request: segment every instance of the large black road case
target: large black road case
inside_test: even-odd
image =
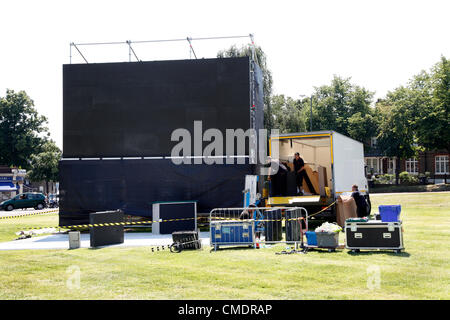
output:
[[[124,213],[120,209],[115,211],[107,211],[91,213],[89,216],[91,225],[102,224],[108,224],[119,223],[119,225],[111,226],[100,226],[90,227],[90,243],[91,247],[96,247],[116,244],[120,244],[124,242],[124,226],[122,225],[124,220]]]
[[[346,248],[351,250],[354,252],[358,252],[361,250],[371,250],[382,249],[393,250],[398,253],[399,253],[404,249],[402,223],[400,222],[381,222],[377,220],[366,222],[346,222],[345,226],[346,242]]]

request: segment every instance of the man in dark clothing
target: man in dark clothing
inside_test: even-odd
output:
[[[362,196],[358,190],[358,186],[357,185],[353,185],[352,188],[352,197],[354,198],[357,208],[357,216],[359,217],[363,217],[367,216],[367,204],[366,200],[363,195]]]
[[[304,169],[304,165],[305,165],[304,161],[300,156],[298,152],[296,152],[294,157],[293,164],[294,166],[294,170],[296,174],[296,182],[298,190],[300,195],[303,195],[303,187],[302,189],[304,175],[306,174]]]

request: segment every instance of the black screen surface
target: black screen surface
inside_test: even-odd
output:
[[[190,203],[186,202],[184,203],[164,203],[160,204],[159,213],[159,218],[163,220],[180,219],[184,219],[186,220],[171,221],[160,223],[160,234],[171,234],[178,231],[190,231],[195,230],[196,206],[195,202]]]
[[[197,201],[197,213],[208,213],[215,207],[241,207],[243,200],[242,191],[245,187],[245,174],[254,174],[253,166],[248,164],[220,165],[174,165],[171,160],[72,160],[60,161],[60,208],[59,217],[61,226],[89,223],[89,213],[96,212],[121,209],[126,215],[152,217],[152,203],[160,201]]]
[[[248,57],[237,58],[163,61],[89,64],[71,64],[63,66],[63,158],[82,157],[170,156],[172,148],[178,142],[171,142],[171,135],[174,129],[181,128],[188,129],[193,136],[193,122],[200,119],[203,123],[203,131],[210,128],[216,128],[222,131],[239,128],[246,130],[250,127],[250,63]]]

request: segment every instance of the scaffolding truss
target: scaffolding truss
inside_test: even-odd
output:
[[[104,42],[82,43],[78,43],[70,42],[70,65],[72,62],[72,48],[74,48],[82,58],[87,65],[89,63],[85,55],[81,52],[81,47],[90,46],[115,45],[124,45],[128,46],[128,61],[132,62],[133,55],[136,61],[140,62],[143,61],[139,59],[132,45],[133,44],[153,43],[176,42],[181,42],[185,41],[188,43],[190,52],[194,57],[197,60],[197,55],[194,49],[193,44],[194,41],[214,40],[233,39],[245,38],[249,38],[252,52],[252,60],[256,59],[255,53],[254,34],[247,34],[249,35],[233,36],[204,37],[194,38],[190,37],[175,39],[169,39],[134,41],[128,40],[124,41],[114,42]]]

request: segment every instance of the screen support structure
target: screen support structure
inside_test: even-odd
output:
[[[251,89],[250,95],[251,99],[250,100],[250,128],[255,130],[252,132],[256,133],[256,110],[255,105],[256,101],[255,74],[255,69],[256,57],[254,39],[253,34],[249,35],[251,41],[251,45],[250,78],[250,91]],[[250,146],[249,150],[250,154],[249,153],[251,163],[256,164],[257,156],[257,137],[251,134],[250,141]]]
[[[194,56],[197,60],[197,56],[193,48],[192,41],[209,40],[233,39],[244,38],[250,38],[252,46],[252,60],[254,60],[254,38],[253,34],[248,34],[250,35],[232,36],[204,37],[200,37],[196,38],[189,37],[176,39],[171,39],[149,40],[133,41],[129,40],[120,42],[104,42],[82,43],[78,43],[70,42],[70,65],[72,62],[72,48],[73,46],[86,63],[89,63],[85,56],[82,53],[80,48],[86,46],[109,45],[118,45],[123,44],[128,46],[129,50],[129,62],[131,62],[132,54],[133,54],[137,61],[142,61],[137,56],[132,46],[133,43],[137,44],[140,43],[151,43],[172,42],[176,42],[187,41],[189,45],[190,51]]]
[[[131,62],[131,53],[133,53],[137,61],[143,61],[139,59],[136,54],[132,46],[131,47],[131,42],[132,41],[128,40],[125,42],[128,44],[129,48],[129,62]]]
[[[187,41],[189,45],[189,49],[196,59],[198,59],[191,42],[195,41],[228,39],[249,38],[250,40],[250,50],[251,48],[250,64],[250,128],[256,132],[256,98],[255,75],[255,69],[258,64],[259,66],[253,34],[247,34],[249,35],[232,36],[202,37],[194,38],[190,37],[175,39],[146,40],[142,41],[134,41],[128,40],[121,42],[104,42],[82,43],[78,43],[70,42],[70,64],[72,64],[72,47],[75,48],[79,55],[82,57],[86,64],[89,63],[87,59],[83,54],[80,48],[86,46],[113,45],[118,45],[123,44],[128,46],[128,61],[132,63],[132,54],[138,62],[143,62],[138,57],[131,44],[146,43],[179,42]],[[250,139],[250,157],[251,163],[256,163],[257,155],[257,137],[251,134]]]

